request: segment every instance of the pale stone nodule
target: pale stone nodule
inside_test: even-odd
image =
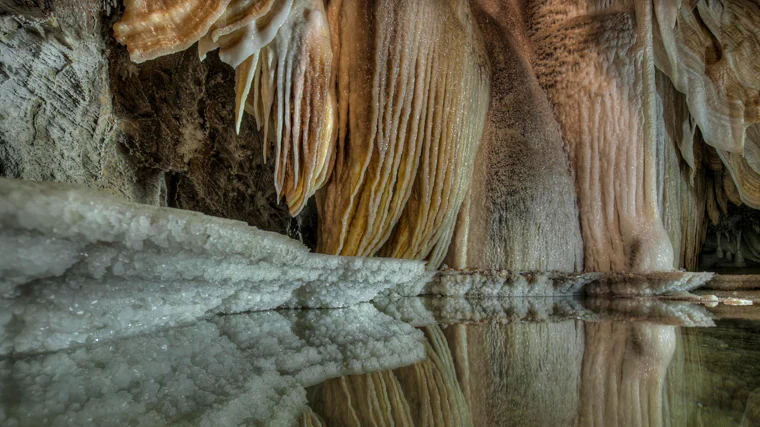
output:
[[[201,60],[210,51],[218,48],[221,60],[236,68],[236,131],[240,128],[243,110],[254,116],[259,129],[264,128],[264,157],[268,155],[270,142],[275,146],[275,186],[278,196],[285,196],[291,215],[297,215],[302,210],[309,198],[328,179],[334,145],[333,133],[335,100],[330,89],[332,61],[329,30],[322,2],[318,0],[160,0],[156,1],[126,0],[124,16],[114,27],[116,40],[127,45],[132,61],[141,62],[186,49],[197,41]]]
[[[331,2],[328,9],[335,62],[334,70],[337,98],[338,135],[335,164],[331,179],[318,195],[321,223],[318,250],[332,254],[367,256],[377,254],[399,258],[428,259],[429,267],[436,268],[445,257],[454,229],[455,221],[471,179],[475,155],[481,136],[490,93],[490,69],[479,34],[466,1],[384,0],[372,3],[355,0]]]

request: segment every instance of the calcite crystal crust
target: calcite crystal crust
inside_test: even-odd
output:
[[[12,328],[14,317],[56,336],[60,342],[84,342],[90,337],[151,330],[159,326],[181,324],[209,313],[232,313],[281,307],[342,307],[371,299],[384,289],[424,280],[429,277],[423,262],[391,259],[338,257],[312,253],[302,244],[279,234],[262,231],[240,222],[210,217],[198,213],[131,203],[99,192],[61,184],[38,183],[0,179],[0,304],[7,315],[0,319],[4,328]],[[56,333],[55,324],[69,325]]]

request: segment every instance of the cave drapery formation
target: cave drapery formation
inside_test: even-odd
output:
[[[335,171],[320,197],[321,228],[319,249],[326,253],[366,256],[378,253],[385,256],[429,260],[429,266],[438,267],[446,254],[458,212],[469,185],[475,154],[479,144],[490,91],[490,77],[481,39],[466,1],[401,0],[370,2],[347,0],[331,3],[329,12],[338,66],[335,73],[338,96],[339,134]]]
[[[362,256],[379,254],[399,258],[428,259],[430,267],[438,267],[447,253],[459,210],[469,186],[490,92],[489,67],[477,29],[466,1],[385,1],[370,5],[357,1],[338,1],[329,3],[329,32],[321,1],[220,1],[195,4],[170,0],[156,2],[128,1],[123,19],[114,26],[118,40],[128,46],[133,61],[142,61],[187,48],[197,40],[201,57],[218,47],[221,60],[236,68],[236,125],[239,129],[243,109],[254,115],[259,128],[264,127],[265,157],[270,135],[276,148],[275,187],[284,192],[292,214],[298,213],[315,190],[326,184],[319,202],[321,217],[319,250],[325,253]]]
[[[196,40],[202,58],[213,49],[236,71],[235,126],[239,129],[244,110],[253,116],[264,137],[264,155],[275,145],[275,186],[295,215],[318,189],[320,253],[425,259],[433,269],[444,260],[453,267],[586,271],[653,271],[677,268],[697,269],[709,219],[714,224],[728,216],[728,204],[760,208],[760,38],[757,34],[760,9],[754,1],[638,1],[480,0],[420,1],[218,0],[209,2],[129,0],[121,21],[114,26],[117,39],[128,46],[132,60],[143,61],[190,47]],[[757,230],[751,228],[728,237],[736,241],[730,253],[758,253]]]

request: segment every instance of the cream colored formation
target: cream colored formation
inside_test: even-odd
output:
[[[117,39],[128,46],[132,59],[138,62],[186,49],[197,41],[201,57],[217,48],[221,59],[236,69],[236,127],[240,126],[244,110],[253,116],[265,139],[265,157],[274,145],[276,189],[296,215],[315,192],[320,216],[318,251],[331,254],[422,259],[435,269],[445,260],[454,267],[643,272],[696,267],[708,217],[716,223],[731,202],[760,209],[760,8],[751,0],[618,0],[601,2],[594,0],[444,0],[333,0],[125,0],[125,14],[114,27]]]
[[[333,177],[320,196],[320,251],[333,254],[368,256],[378,254],[391,257],[429,260],[429,266],[437,267],[446,255],[458,212],[470,183],[474,158],[480,139],[490,92],[490,80],[488,62],[466,1],[412,0],[382,0],[368,6],[366,2],[347,0],[332,3],[329,11],[336,55],[339,128],[337,156]]]

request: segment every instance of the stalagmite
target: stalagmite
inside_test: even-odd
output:
[[[575,174],[585,255],[585,269],[592,271],[648,271],[669,270],[673,268],[673,249],[660,217],[657,201],[656,162],[656,110],[654,56],[652,52],[651,3],[616,1],[600,3],[588,0],[570,3],[557,0],[533,1],[527,13],[532,39],[536,47],[534,66],[541,86],[547,91],[560,124]]]
[[[239,132],[243,111],[253,115],[264,134],[264,158],[268,155],[270,142],[275,146],[275,186],[278,196],[285,195],[291,216],[301,211],[309,198],[328,179],[334,147],[333,135],[335,102],[330,88],[332,64],[329,29],[321,0],[233,0],[205,2],[186,0],[148,2],[140,0],[127,0],[123,19],[113,26],[117,40],[127,46],[133,61],[139,62],[186,49],[197,41],[201,60],[209,51],[219,48],[222,61],[236,68],[236,128]]]
[[[736,241],[736,246],[735,244],[736,249],[735,266],[738,268],[746,267],[746,265],[742,251],[742,232],[740,229],[737,234]]]
[[[320,238],[318,249],[324,253],[365,256],[379,253],[386,256],[429,260],[429,266],[437,267],[445,255],[453,232],[455,220],[470,181],[475,153],[481,137],[489,93],[489,69],[480,37],[470,14],[468,3],[461,0],[441,1],[383,0],[372,4],[356,0],[332,1],[328,11],[335,58],[334,71],[338,102],[338,138],[334,171],[320,196]]]
[[[578,220],[577,201],[566,155],[562,148],[562,135],[546,96],[535,77],[529,60],[531,53],[524,25],[513,23],[520,16],[517,1],[480,0],[473,3],[473,13],[484,38],[487,52],[492,66],[492,93],[482,141],[476,157],[472,183],[460,215],[446,264],[458,268],[581,271],[583,261],[583,245]]]

